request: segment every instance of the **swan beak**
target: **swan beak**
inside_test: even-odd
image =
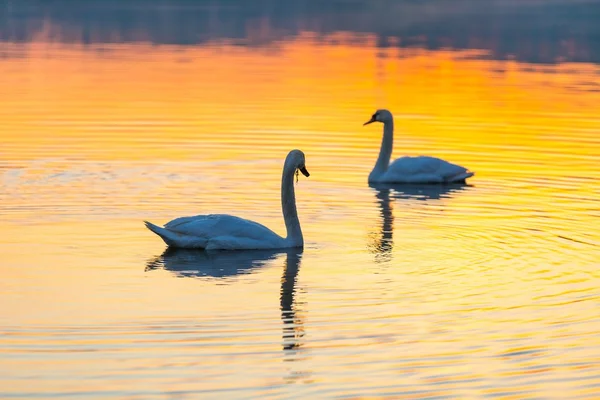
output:
[[[302,172],[301,173],[306,177],[309,177],[310,175],[306,168],[307,167],[302,167],[298,169]]]
[[[374,122],[376,122],[376,119],[375,118],[371,118],[371,119],[363,124],[363,126],[365,126]]]

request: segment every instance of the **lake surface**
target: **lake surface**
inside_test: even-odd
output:
[[[598,56],[597,2],[575,1],[567,14],[556,0],[545,8],[530,2],[494,2],[496,10],[474,9],[466,22],[457,12],[442,23],[444,8],[436,13],[406,1],[387,13],[382,3],[324,2],[320,14],[314,2],[302,1],[288,7],[265,0],[252,9],[238,2],[156,2],[142,8],[137,3],[89,2],[71,9],[59,1],[43,8],[39,2],[7,2],[2,6],[0,54],[0,253],[0,398],[303,398],[378,397],[401,398],[600,398],[600,70]],[[194,252],[163,253],[165,244],[143,226],[143,219],[162,224],[178,216],[223,212],[256,220],[284,235],[279,194],[282,162],[293,147],[305,151],[310,178],[300,177],[295,189],[306,248],[296,252],[206,254]],[[426,154],[443,158],[477,171],[469,186],[372,188],[366,180],[379,152],[381,125],[362,126],[378,107],[393,110],[396,130],[394,156]],[[514,32],[511,21],[530,20],[529,30]]]

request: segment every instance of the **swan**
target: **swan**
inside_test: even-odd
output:
[[[384,123],[383,132],[383,137],[379,155],[375,165],[368,178],[369,183],[443,184],[448,183],[464,183],[467,178],[472,177],[474,173],[461,166],[446,161],[435,157],[425,156],[419,156],[413,157],[407,156],[399,158],[390,164],[393,142],[394,121],[392,113],[385,109],[379,109],[374,113],[369,121],[365,122],[363,126],[376,122]]]
[[[179,248],[213,250],[240,250],[273,249],[303,247],[304,242],[296,207],[294,184],[294,177],[299,170],[304,176],[309,177],[310,175],[305,166],[305,154],[299,150],[291,150],[287,156],[284,163],[281,185],[281,199],[283,215],[287,232],[287,237],[283,238],[265,226],[256,222],[234,216],[222,214],[212,214],[183,217],[177,218],[169,222],[163,227],[144,221],[147,228],[162,238],[169,247]]]

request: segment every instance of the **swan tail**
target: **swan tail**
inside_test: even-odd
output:
[[[474,172],[466,171],[468,172],[461,173],[452,177],[447,181],[450,183],[460,183],[465,184],[467,179],[475,175],[475,173]]]
[[[153,224],[148,221],[144,221],[146,227],[151,231],[158,235],[169,247],[195,249],[204,249],[206,246],[206,240],[207,239],[188,235],[173,231]]]
[[[169,246],[173,245],[177,242],[176,238],[176,234],[164,228],[158,226],[148,221],[144,221],[145,226],[151,231],[160,237]]]

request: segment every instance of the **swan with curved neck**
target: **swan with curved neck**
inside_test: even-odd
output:
[[[368,182],[373,183],[441,184],[452,183],[465,183],[466,179],[475,174],[463,167],[438,158],[429,156],[403,157],[397,159],[390,164],[393,145],[394,121],[392,113],[388,110],[380,109],[374,113],[369,121],[365,122],[362,126],[377,122],[383,123],[383,137],[378,158],[374,167],[369,175]]]
[[[182,217],[173,220],[161,227],[145,221],[146,227],[161,237],[168,246],[176,248],[215,250],[233,250],[272,249],[302,247],[304,243],[296,206],[294,186],[294,178],[298,170],[307,177],[310,175],[305,166],[305,154],[299,150],[291,150],[287,156],[284,163],[281,185],[281,203],[287,234],[285,238],[278,235],[268,228],[259,223],[238,217],[222,214],[213,214]]]

